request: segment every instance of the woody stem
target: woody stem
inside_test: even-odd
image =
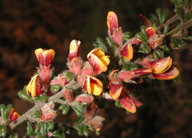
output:
[[[20,124],[25,121],[29,119],[33,113],[35,109],[41,109],[44,105],[46,103],[38,103],[34,105],[35,106],[30,109],[16,120],[10,123],[9,126],[12,130]],[[56,101],[63,97],[63,90],[66,89],[72,89],[74,91],[80,88],[80,87],[76,81],[73,80],[65,86],[61,91],[52,96],[48,98],[48,103],[51,102],[58,102]]]

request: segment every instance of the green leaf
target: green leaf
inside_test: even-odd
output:
[[[65,133],[69,135],[71,132],[72,131],[68,128],[66,128]]]
[[[68,82],[69,82],[75,78],[75,74],[69,71],[65,71],[63,72]]]
[[[6,126],[2,125],[0,125],[0,137],[6,137],[7,133],[7,130]]]
[[[10,110],[14,107],[10,104],[8,105],[7,105],[5,109],[3,114],[5,114],[2,116],[5,116],[3,117],[7,119],[9,116],[9,114]]]
[[[149,37],[141,32],[140,32],[136,34],[136,37],[140,39],[141,41],[146,42],[147,42],[148,38]]]
[[[156,11],[157,16],[159,20],[160,24],[163,24],[166,19],[168,15],[168,10],[164,9],[162,9],[158,8]]]
[[[150,20],[153,24],[158,25],[159,21],[158,23],[158,19],[156,15],[152,14],[150,16]]]
[[[166,45],[160,45],[162,46],[158,47],[164,51],[170,51],[169,47]]]
[[[185,49],[186,47],[186,45],[184,41],[180,39],[176,38],[172,38],[171,41],[171,47],[174,49]]]
[[[185,14],[185,18],[187,19],[191,19],[192,17],[192,10],[190,11],[189,12]]]
[[[151,47],[146,43],[142,43],[139,48],[138,51],[140,53],[149,54],[151,51]]]
[[[4,104],[0,104],[0,116],[3,116],[4,118],[5,105]]]
[[[36,135],[35,134],[33,127],[32,128],[32,123],[31,122],[27,122],[27,135],[32,136]]]
[[[123,108],[123,107],[119,101],[115,101],[115,106],[119,108]]]
[[[24,100],[32,102],[31,101],[31,97],[27,94],[26,90],[26,86],[24,86],[23,90],[19,91],[18,94],[19,98],[20,98]]]
[[[13,133],[9,135],[9,138],[18,138],[18,134],[17,133]]]
[[[42,103],[46,103],[48,98],[48,96],[44,94],[45,95],[41,95],[37,97],[33,97],[32,100],[35,101],[41,101]]]
[[[69,110],[69,106],[70,107],[68,104],[64,104],[60,106],[59,109],[62,110],[62,114],[64,115],[68,114]]]
[[[33,116],[35,118],[39,118],[41,116],[41,112],[37,109],[34,109]]]
[[[157,59],[165,57],[164,56],[164,51],[160,50],[155,50],[153,53],[154,59]]]
[[[47,132],[53,129],[54,127],[54,122],[47,122]]]
[[[53,135],[53,137],[60,138],[65,138],[65,135],[62,131],[62,133],[58,130],[57,130],[52,133]]]
[[[179,7],[175,7],[174,12],[177,14],[183,19],[185,18],[185,13],[184,9],[178,6]]]
[[[131,63],[126,63],[122,65],[122,70],[130,71],[138,69],[138,65],[134,63],[129,62]]]
[[[74,128],[78,131],[78,135],[83,136],[84,136],[88,137],[89,135],[89,131],[87,127],[83,125],[78,125],[80,126],[74,126]]]
[[[183,37],[182,39],[192,41],[192,36],[185,36],[187,37]]]
[[[39,122],[38,124],[36,124],[35,130],[35,134],[40,135],[41,134],[40,130],[41,126]]]
[[[78,116],[76,120],[77,123],[80,123],[84,121],[85,119],[85,115],[80,115],[82,116]]]
[[[81,103],[77,102],[73,102],[71,105],[72,108],[77,115],[78,117],[83,115],[84,113],[84,107]]]
[[[56,85],[52,85],[50,88],[50,91],[56,93],[60,91],[61,87],[62,86],[58,84],[54,84]]]
[[[96,38],[96,42],[93,43],[93,46],[97,48],[99,48],[105,52],[106,53],[107,52],[107,48],[102,39],[100,38]]]
[[[166,34],[169,30],[169,29],[168,25],[164,25],[163,27],[164,31],[163,29],[163,34]]]
[[[46,130],[47,124],[45,123],[40,123],[40,134],[41,136],[45,136],[47,131]]]
[[[177,84],[177,83],[181,82],[181,80],[178,76],[177,78],[173,79],[173,82]]]
[[[132,36],[130,32],[124,32],[123,35],[123,39],[126,43],[130,38],[131,40],[131,36]]]
[[[116,45],[110,37],[106,37],[106,40],[110,48],[109,47],[110,52],[111,50],[114,54],[117,48],[117,46]]]
[[[177,6],[181,3],[181,0],[171,0],[174,5]]]

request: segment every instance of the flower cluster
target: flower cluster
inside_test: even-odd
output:
[[[16,120],[20,117],[19,113],[15,111],[15,109],[11,106],[13,105],[8,105],[6,106],[2,104],[0,104],[0,127],[2,125],[6,125]]]
[[[55,56],[55,51],[52,49],[47,49],[37,48],[34,52],[39,63],[37,71],[32,77],[28,84],[18,94],[19,98],[26,100],[35,104],[35,106],[16,121],[20,116],[11,105],[6,106],[1,104],[0,107],[0,136],[6,136],[7,130],[7,125],[13,129],[24,120],[30,120],[27,123],[27,135],[32,136],[47,137],[65,137],[63,133],[67,133],[67,127],[76,129],[79,135],[83,135],[88,136],[88,130],[100,131],[103,125],[104,118],[101,115],[100,105],[105,106],[102,102],[105,100],[112,100],[119,106],[131,113],[135,113],[138,107],[142,106],[142,103],[136,95],[136,88],[147,79],[171,80],[177,78],[180,72],[178,68],[173,64],[173,60],[165,51],[166,44],[171,41],[171,47],[175,47],[177,48],[184,43],[182,40],[175,39],[166,42],[166,33],[169,29],[169,24],[165,26],[166,11],[157,10],[158,23],[154,23],[141,14],[140,17],[143,21],[145,26],[141,26],[141,31],[134,36],[127,36],[128,33],[124,33],[119,25],[117,16],[114,11],[109,11],[107,15],[107,23],[108,31],[107,44],[100,40],[94,45],[96,48],[90,51],[84,60],[79,54],[79,49],[82,43],[78,40],[72,40],[69,45],[69,53],[67,59],[67,63],[68,69],[64,71],[56,76],[53,76],[53,70],[52,63]],[[58,126],[54,126],[54,120],[61,115],[65,115],[69,114],[71,118],[65,120],[66,122],[58,123]],[[67,124],[64,129],[59,127],[65,123]],[[55,132],[53,128],[59,128]],[[174,32],[174,30],[169,32],[170,34]],[[181,44],[177,47],[177,42]],[[57,112],[61,110],[61,114]]]
[[[142,64],[144,67],[152,69],[152,76],[157,79],[164,80],[168,80],[176,78],[179,74],[179,70],[175,67],[172,66],[172,58],[170,57],[166,57],[156,60],[151,59],[148,57],[147,57],[143,59]]]
[[[39,48],[35,50],[35,54],[39,62],[39,64],[38,73],[33,76],[28,84],[26,88],[27,93],[32,97],[34,97],[44,94],[42,93],[46,93],[48,89],[48,85],[51,79],[52,75],[52,71],[51,64],[53,60],[55,55],[55,51],[52,49],[47,49],[49,50]]]
[[[172,67],[172,58],[170,57],[166,57],[158,59],[150,58],[153,55],[149,55],[142,59],[141,63],[142,67],[142,68],[137,69],[129,71],[127,71],[121,70],[123,71],[114,70],[110,73],[109,78],[109,93],[112,99],[114,100],[118,100],[124,108],[128,111],[132,113],[136,113],[136,107],[138,107],[142,105],[142,103],[138,101],[138,99],[131,93],[136,89],[134,89],[129,85],[132,84],[137,84],[141,82],[137,82],[138,78],[140,78],[144,75],[158,79],[164,80],[168,80],[176,78],[179,74],[179,70],[175,67]],[[118,20],[117,16],[114,12],[110,11],[107,16],[107,23],[109,36],[112,40],[117,46],[118,47],[115,52],[115,54],[118,54],[121,58],[121,56],[128,60],[128,61],[127,65],[133,58],[134,51],[133,48],[133,44],[139,46],[137,47],[141,47],[142,44],[146,44],[150,46],[150,49],[154,50],[158,47],[162,45],[164,35],[157,34],[156,29],[150,25],[152,25],[148,23],[148,27],[143,32],[129,40],[125,42],[124,46],[123,43],[123,34],[121,29],[118,25]]]
[[[105,54],[102,50],[98,48],[94,49],[88,53],[87,57],[88,61],[84,62],[78,55],[78,50],[80,46],[80,41],[74,40],[72,40],[70,44],[70,48],[68,58],[68,62],[70,70],[70,71],[77,75],[77,79],[79,84],[83,89],[85,91],[93,95],[100,95],[103,91],[103,84],[100,80],[95,77],[94,76],[106,71],[107,71],[108,68],[106,67],[109,65],[110,59],[109,61],[109,56],[105,55]]]

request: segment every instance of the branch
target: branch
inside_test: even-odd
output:
[[[161,24],[158,28],[159,31],[163,26],[168,25],[169,25],[182,18],[177,14],[176,14],[169,19],[163,24]],[[192,11],[192,9],[185,11],[185,15],[186,14]]]
[[[163,24],[161,24],[158,28],[158,30],[161,30],[162,27],[166,25],[170,25],[171,24],[177,20],[180,19],[179,15],[176,14],[169,19]]]
[[[165,35],[166,36],[168,36],[181,30],[182,29],[186,29],[192,26],[192,19],[190,20],[189,20],[181,24],[177,27]]]
[[[39,103],[37,104],[33,107],[30,109],[16,120],[13,122],[9,124],[9,126],[12,130],[17,126],[23,122],[29,119],[30,119],[31,115],[33,115],[34,109],[39,109],[43,106],[44,106],[45,103]],[[80,87],[76,81],[73,80],[65,86],[61,91],[54,95],[50,97],[49,96],[48,103],[51,102],[58,102],[56,101],[63,97],[63,90],[66,89],[72,89],[73,91],[79,89]]]

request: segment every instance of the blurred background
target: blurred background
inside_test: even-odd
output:
[[[119,23],[122,27],[124,31],[129,31],[133,33],[138,32],[141,24],[139,17],[140,13],[147,16],[155,12],[155,8],[166,8],[171,11],[173,7],[169,0],[83,0],[0,0],[0,87],[0,103],[7,104],[12,103],[17,111],[21,114],[25,112],[32,105],[19,99],[16,93],[24,87],[29,81],[31,76],[36,72],[36,68],[38,64],[34,54],[34,50],[39,47],[44,48],[53,48],[56,52],[56,57],[53,63],[55,68],[55,75],[66,69],[66,59],[68,52],[69,43],[73,39],[81,40],[82,43],[80,53],[85,57],[89,50],[93,48],[93,43],[97,37],[105,38],[107,35],[106,16],[108,11],[112,10],[116,12],[119,18]],[[192,45],[188,42],[188,48],[184,50],[174,51],[173,57],[176,65],[181,68],[180,81],[176,84],[170,81],[159,81],[157,86],[146,85],[141,93],[141,100],[144,104],[136,114],[127,115],[123,109],[118,109],[111,105],[107,109],[105,115],[106,121],[99,137],[92,133],[90,137],[111,138],[137,138],[144,137],[148,138],[152,137],[157,138],[163,137],[186,138],[192,138],[192,85],[191,81],[192,71]],[[77,135],[73,134],[73,137],[78,137]]]

